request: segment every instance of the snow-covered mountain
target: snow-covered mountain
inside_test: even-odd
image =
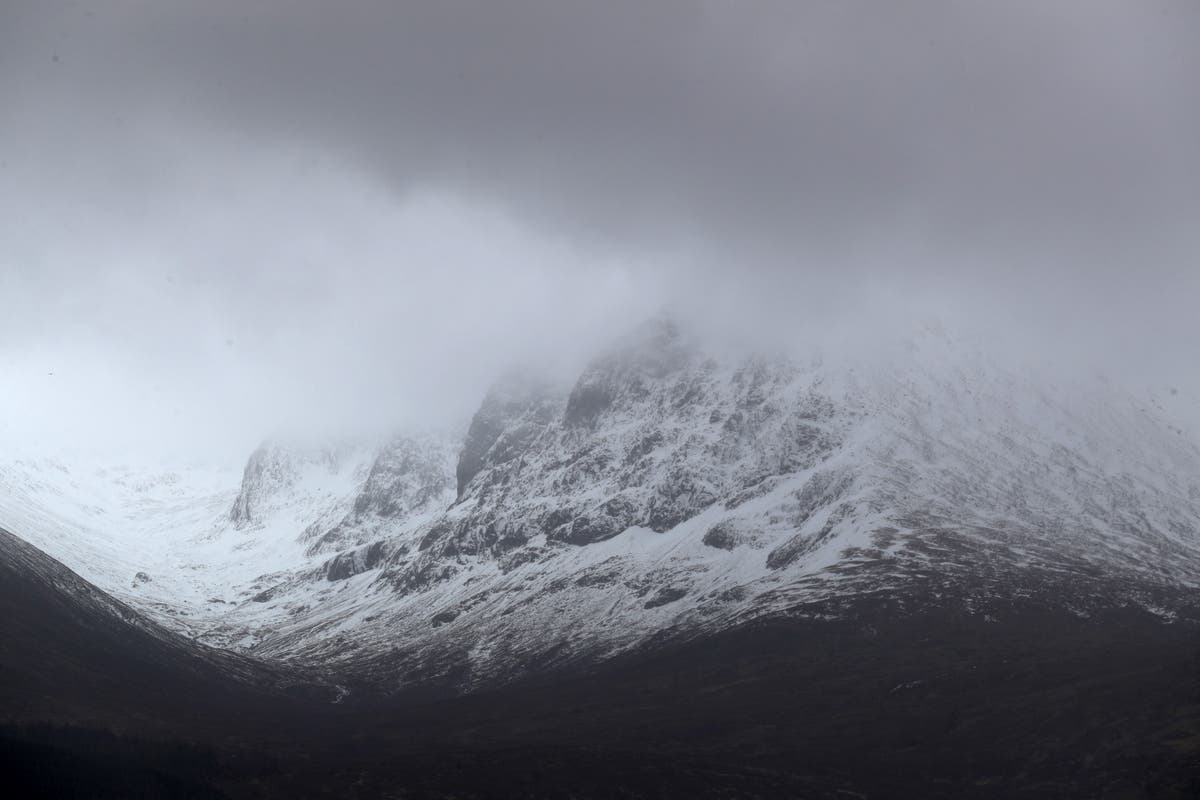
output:
[[[1057,587],[1062,601],[1085,613],[1090,603],[1132,603],[1173,615],[1165,597],[1200,587],[1200,449],[1177,426],[1102,381],[1062,382],[1005,371],[977,351],[930,330],[899,350],[888,363],[852,366],[771,358],[716,359],[667,321],[655,321],[591,363],[568,393],[507,382],[486,398],[469,431],[457,468],[458,498],[445,514],[355,550],[353,588],[328,598],[316,613],[298,613],[259,645],[263,654],[304,656],[417,676],[440,669],[471,683],[586,656],[609,655],[667,632],[696,634],[842,597],[911,589],[985,596]],[[306,606],[311,588],[295,581],[281,587],[274,600],[295,609]]]
[[[220,551],[203,546],[217,519],[227,513],[236,495],[237,477],[232,471],[200,467],[168,470],[159,466],[102,466],[82,458],[25,458],[0,465],[0,520],[36,547],[54,556],[80,575],[121,600],[177,625],[203,612],[210,599],[217,599],[229,582],[227,576],[216,582],[208,577],[221,572]]]
[[[263,618],[254,627],[269,625],[272,613],[264,613],[264,593],[285,576],[319,572],[333,541],[358,541],[381,515],[404,519],[407,511],[422,512],[451,498],[447,441],[398,437],[382,445],[344,444],[334,447],[315,447],[269,440],[251,455],[240,479],[233,470],[196,467],[180,470],[135,466],[101,467],[79,459],[23,459],[0,465],[0,519],[26,539],[117,598],[182,632],[222,646],[250,647],[254,642],[241,618]],[[427,462],[404,461],[404,456],[432,459],[441,483],[429,482]],[[414,464],[412,488],[390,472]],[[373,505],[370,499],[382,493],[394,494],[391,506]],[[407,505],[400,497],[406,489],[412,494]]]
[[[207,641],[248,648],[264,658],[302,659],[395,687],[442,676],[464,688],[582,659],[605,657],[650,641],[711,633],[773,614],[835,615],[854,598],[951,598],[968,606],[991,599],[1043,595],[1083,616],[1100,605],[1135,605],[1169,619],[1187,610],[1200,585],[1200,446],[1162,404],[1133,397],[1101,379],[1077,379],[1005,368],[974,347],[927,329],[876,361],[734,355],[706,347],[666,319],[649,322],[593,361],[569,388],[513,373],[488,393],[463,437],[402,437],[378,446],[304,449],[267,444],[251,457],[240,484],[158,479],[102,508],[124,508],[119,520],[77,505],[81,481],[38,464],[6,467],[0,521],[126,601],[164,617],[186,615],[187,630]],[[182,483],[208,488],[167,502]]]

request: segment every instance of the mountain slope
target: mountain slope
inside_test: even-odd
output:
[[[116,600],[13,536],[0,536],[0,604],[5,716],[181,735],[263,749],[280,767],[220,783],[233,796],[609,796],[1189,797],[1200,769],[1200,447],[1164,409],[1101,381],[1009,369],[939,332],[926,332],[875,363],[714,352],[666,321],[655,321],[592,362],[569,388],[510,374],[485,398],[461,442],[411,436],[350,450],[266,445],[237,479],[118,479],[119,515],[75,494],[91,480],[68,469],[5,469],[0,514],[36,523],[33,535],[111,582]],[[195,638],[249,650],[253,660],[196,644]],[[157,564],[146,582],[129,577],[142,562]],[[328,676],[324,692],[308,683],[312,673]],[[138,613],[169,621],[190,640]],[[319,702],[292,702],[289,688]],[[18,747],[43,741],[20,732]],[[89,762],[85,775],[112,775]]]
[[[777,620],[744,625],[697,640],[637,648],[602,664],[569,668],[537,680],[527,677],[500,689],[459,696],[414,692],[331,703],[295,703],[268,689],[274,680],[261,667],[190,644],[117,603],[15,537],[0,532],[0,674],[0,758],[9,788],[30,797],[474,797],[842,797],[846,796],[1001,797],[1190,796],[1200,765],[1200,691],[1196,625],[1168,624],[1139,609],[1116,610],[1088,619],[1028,599],[990,602],[974,614],[957,598],[944,597],[917,610],[900,611],[860,597],[837,618]],[[14,719],[76,726],[11,725]]]
[[[22,459],[0,464],[0,521],[114,596],[177,631],[222,646],[248,647],[257,640],[252,632],[270,624],[273,616],[262,603],[275,586],[299,575],[324,585],[321,566],[342,548],[371,538],[375,531],[442,508],[453,499],[451,451],[443,438],[397,437],[380,445],[356,444],[322,449],[268,441],[251,456],[239,483],[232,471],[201,468],[178,470],[135,466],[107,467],[66,459]]]
[[[774,614],[837,614],[839,602],[865,596],[957,596],[970,606],[994,597],[1048,596],[1078,615],[1125,605],[1147,609],[1169,620],[1184,613],[1200,581],[1200,448],[1179,430],[1103,381],[1075,382],[1009,371],[936,331],[922,335],[884,364],[845,364],[758,357],[715,357],[669,322],[656,320],[592,363],[568,393],[510,379],[485,400],[467,435],[457,469],[458,496],[451,508],[419,524],[395,528],[327,562],[320,596],[309,578],[284,582],[269,601],[283,620],[262,638],[256,653],[334,663],[392,686],[441,678],[466,688],[614,654],[648,641],[704,635]]]
[[[858,597],[955,597],[976,606],[994,597],[1051,596],[1072,614],[1133,605],[1172,620],[1184,615],[1200,583],[1200,447],[1157,401],[1143,402],[1100,380],[1010,369],[934,329],[902,342],[879,361],[750,355],[714,350],[661,318],[625,337],[563,388],[514,372],[487,395],[459,444],[446,437],[400,437],[378,444],[306,449],[269,442],[249,459],[240,487],[201,492],[192,500],[171,494],[193,480],[149,480],[150,494],[123,494],[125,538],[113,536],[114,520],[83,507],[63,512],[82,480],[53,468],[37,474],[9,470],[0,519],[27,526],[33,540],[138,608],[205,642],[249,650],[262,658],[309,661],[392,689],[432,681],[473,688],[580,661],[606,658],[648,642],[708,635],[769,615],[829,614]]]
[[[289,688],[305,692],[310,682],[296,671],[262,664],[247,658],[202,646],[161,626],[96,588],[45,554],[5,530],[0,530],[0,633],[5,645],[0,653],[1,707],[6,720],[34,719],[107,724],[136,718],[146,725],[177,726],[186,719],[188,725],[199,725],[197,714],[215,720],[278,704]],[[321,688],[316,695],[333,696]]]

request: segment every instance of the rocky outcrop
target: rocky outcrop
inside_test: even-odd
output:
[[[380,453],[372,465],[366,483],[354,504],[354,515],[360,518],[369,514],[389,518],[428,511],[438,506],[446,499],[451,487],[452,479],[447,468],[446,448],[437,442],[407,437],[398,437],[390,442]]]
[[[412,519],[427,516],[448,506],[454,497],[453,448],[447,440],[435,437],[397,436],[381,448],[371,463],[366,479],[353,499],[352,508],[335,524],[324,530],[310,529],[309,556],[362,544],[394,533]]]
[[[487,466],[495,467],[515,460],[549,424],[559,410],[561,400],[556,391],[542,379],[523,372],[512,372],[497,382],[488,393],[473,417],[460,451],[456,467],[457,497],[461,499],[472,480]]]
[[[582,547],[606,541],[634,527],[666,533],[725,499],[737,497],[771,477],[790,474],[815,466],[838,446],[847,419],[798,366],[781,360],[752,359],[730,366],[708,357],[668,319],[647,324],[587,366],[566,398],[508,380],[488,395],[472,423],[458,466],[460,497],[454,508],[423,533],[418,554],[392,557],[389,571],[398,585],[414,585],[404,571],[430,575],[429,561],[484,556],[496,559],[541,537],[546,543]]]
[[[279,451],[270,445],[263,444],[251,454],[245,467],[240,491],[229,514],[230,520],[237,526],[252,524],[256,521],[258,501],[274,486],[289,485],[295,481],[295,474],[290,461],[278,459]]]
[[[309,496],[318,493],[343,473],[353,472],[361,455],[361,449],[347,446],[314,448],[296,447],[269,440],[261,445],[249,458],[245,468],[239,493],[229,513],[230,521],[238,528],[262,524],[276,511],[292,507],[297,493]]]
[[[389,551],[387,544],[381,540],[371,544],[340,553],[329,560],[322,566],[321,573],[330,582],[344,580],[372,569],[380,564]]]

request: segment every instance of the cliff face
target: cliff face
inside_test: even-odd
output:
[[[508,462],[520,455],[560,411],[561,397],[554,387],[535,376],[520,372],[511,372],[500,379],[487,394],[472,419],[458,454],[455,472],[457,483],[457,499],[462,499],[468,486],[484,467]]]
[[[371,462],[369,470],[344,517],[326,530],[310,529],[308,555],[328,554],[373,541],[377,542],[392,531],[444,510],[454,499],[453,461],[455,448],[448,439],[396,437],[379,449]]]
[[[246,465],[238,495],[229,513],[229,518],[235,528],[242,529],[263,525],[280,514],[290,515],[302,506],[322,509],[360,486],[364,478],[364,462],[370,455],[364,448],[345,446],[312,448],[271,441],[260,446],[250,457]]]
[[[507,427],[495,434],[485,450],[469,437],[463,458],[471,462],[470,479],[461,489],[458,503],[424,532],[414,566],[417,571],[430,561],[461,556],[500,557],[526,547],[584,546],[604,542],[634,527],[663,534],[725,498],[740,496],[775,476],[812,468],[833,450],[845,434],[847,420],[800,369],[788,363],[757,360],[729,367],[704,356],[668,323],[647,327],[589,366],[565,398],[545,394],[512,409]],[[475,419],[492,426],[496,404],[489,399]]]

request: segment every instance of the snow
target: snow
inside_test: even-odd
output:
[[[1004,368],[980,351],[937,332],[922,334],[874,363],[709,357],[669,332],[628,338],[580,376],[591,405],[572,419],[571,406],[582,394],[524,392],[507,385],[475,433],[481,467],[456,499],[453,442],[305,449],[273,445],[257,450],[246,469],[99,467],[44,459],[0,464],[0,523],[114,595],[202,640],[274,657],[366,668],[385,655],[400,662],[387,679],[469,666],[468,683],[500,679],[531,658],[561,659],[618,653],[663,633],[712,630],[771,613],[825,614],[804,603],[896,589],[918,574],[989,590],[1014,576],[1034,575],[1180,589],[1200,588],[1200,448],[1167,409],[1094,378]],[[350,576],[329,581],[321,566],[338,553],[355,553]],[[1165,620],[1177,614],[1152,592],[1134,602]],[[372,566],[354,549],[385,542],[387,557]],[[704,541],[715,526],[730,533],[722,547]],[[1063,601],[1085,615],[1090,601],[1082,594]]]

